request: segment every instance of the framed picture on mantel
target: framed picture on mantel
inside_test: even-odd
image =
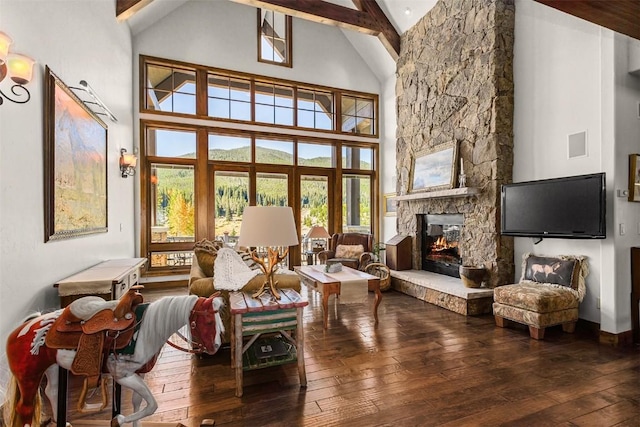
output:
[[[457,153],[457,143],[449,142],[417,153],[413,161],[410,182],[411,185],[410,190],[411,193],[444,189],[450,189],[455,187],[456,177]]]
[[[630,154],[629,157],[629,178],[628,197],[628,201],[636,202],[640,202],[640,154]]]

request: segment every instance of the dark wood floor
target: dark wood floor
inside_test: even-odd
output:
[[[315,294],[309,294],[310,304],[305,310],[306,365],[308,388],[300,388],[295,364],[245,373],[244,397],[235,397],[235,382],[228,348],[207,359],[198,359],[165,346],[160,361],[146,379],[159,403],[159,409],[148,421],[179,421],[188,426],[198,426],[203,418],[214,418],[217,426],[466,426],[640,426],[640,352],[638,348],[617,349],[600,345],[585,333],[566,334],[559,328],[548,328],[544,341],[531,340],[526,329],[502,329],[496,327],[492,316],[464,317],[395,291],[385,292],[379,311],[380,325],[374,326],[369,305],[330,305],[329,330],[323,331],[320,301]],[[70,413],[70,420],[91,419],[109,419],[110,410],[92,416]],[[171,291],[145,291],[148,302]],[[70,406],[75,407],[77,392],[76,381],[72,379]],[[125,415],[130,409],[130,395],[126,393],[123,403]],[[182,288],[172,293],[187,293]]]

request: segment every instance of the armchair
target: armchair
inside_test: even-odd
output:
[[[372,261],[373,235],[369,234],[355,233],[336,233],[331,236],[327,250],[319,252],[317,256],[319,260],[320,264],[325,264],[330,260],[358,270],[362,270]]]

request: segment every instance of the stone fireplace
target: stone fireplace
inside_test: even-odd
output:
[[[418,217],[417,223],[418,227],[418,231],[422,238],[421,256],[421,265],[423,270],[429,271],[454,277],[459,277],[459,267],[462,261],[460,254],[460,238],[463,225],[463,215],[459,214],[439,214],[435,215],[423,214]]]
[[[397,80],[396,87],[398,120],[397,124],[396,165],[398,203],[397,216],[397,230],[399,234],[412,236],[414,270],[421,270],[423,258],[433,255],[428,234],[423,233],[419,227],[431,214],[458,215],[462,223],[446,233],[457,233],[457,256],[462,264],[485,267],[490,275],[485,286],[493,287],[511,282],[513,278],[513,239],[500,236],[500,185],[512,181],[513,149],[513,76],[512,67],[515,8],[513,0],[440,0],[414,27],[402,35],[401,52],[397,64]],[[435,191],[411,192],[412,167],[417,154],[452,142],[458,147],[456,165],[463,159],[466,183],[462,186],[456,181],[451,188]],[[432,230],[438,231],[437,223]]]

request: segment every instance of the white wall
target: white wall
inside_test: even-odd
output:
[[[515,106],[514,119],[514,182],[600,172],[607,173],[607,240],[581,240],[547,239],[534,246],[533,239],[515,238],[516,280],[521,276],[520,261],[523,252],[542,254],[580,254],[589,257],[590,271],[587,281],[587,295],[580,308],[580,317],[600,324],[601,330],[613,333],[629,330],[629,248],[632,241],[638,244],[637,225],[629,226],[630,216],[637,215],[637,208],[624,199],[615,197],[615,189],[627,187],[627,164],[628,146],[633,141],[629,118],[620,114],[621,95],[630,89],[620,87],[620,76],[626,73],[616,61],[627,56],[613,32],[538,3],[525,0],[517,0],[514,57]],[[587,131],[587,156],[569,159],[567,152],[567,135]],[[624,236],[618,236],[619,224],[624,222],[629,232]]]
[[[381,163],[380,168],[381,194],[392,193],[397,193],[396,162],[396,143],[397,139],[396,134],[397,127],[396,98],[396,77],[395,74],[384,80],[380,97],[382,106],[381,110],[382,128],[382,132],[380,144],[380,151]],[[397,234],[397,216],[381,216],[381,229],[380,240],[385,243]]]
[[[293,20],[293,67],[289,68],[257,62],[257,19],[256,8],[228,1],[191,0],[161,20],[150,26],[135,36],[133,41],[135,60],[139,54],[154,56],[255,74],[372,93],[380,93],[380,83],[338,28],[295,18]]]
[[[29,103],[20,105],[5,101],[0,110],[0,311],[0,342],[4,343],[9,332],[30,312],[59,306],[59,299],[53,284],[60,279],[107,259],[134,256],[133,201],[133,179],[121,179],[118,174],[119,147],[132,148],[132,54],[130,33],[126,24],[118,24],[115,19],[115,2],[108,0],[91,1],[81,0],[51,1],[21,0],[1,0],[0,5],[0,29],[13,37],[15,51],[29,55],[37,61],[33,80],[28,87],[32,97]],[[43,169],[43,76],[45,64],[67,84],[76,86],[79,80],[86,79],[119,119],[117,124],[108,122],[108,232],[64,241],[44,243]],[[0,87],[5,92],[11,88],[5,80]]]

